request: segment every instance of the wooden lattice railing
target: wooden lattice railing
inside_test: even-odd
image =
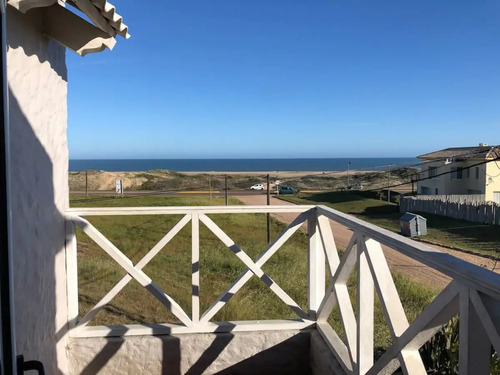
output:
[[[323,206],[230,206],[226,207],[170,207],[69,209],[67,224],[67,282],[70,335],[74,337],[93,337],[134,335],[296,329],[316,327],[346,373],[361,374],[392,373],[400,367],[407,374],[427,374],[418,350],[446,323],[458,313],[460,319],[459,374],[489,374],[492,346],[498,352],[500,348],[500,276],[496,274],[363,221]],[[182,218],[136,265],[128,258],[83,217],[94,215],[168,215],[183,214]],[[453,280],[410,325],[406,316],[383,251],[382,244],[449,276]],[[79,227],[121,266],[127,273],[84,317],[78,318],[77,259],[75,225]],[[154,282],[142,270],[177,233],[191,221],[192,227],[192,309],[190,315]],[[199,227],[201,221],[245,264],[246,269],[220,297],[205,311],[201,314],[199,298],[200,284],[199,255],[200,244]],[[136,280],[177,317],[182,324],[158,324],[118,326],[87,326],[97,313],[117,295],[132,279]],[[207,215],[225,213],[296,213],[297,217],[254,261]],[[308,225],[308,312],[304,310],[261,268],[304,223]],[[298,317],[294,320],[211,322],[214,315],[254,276],[259,277]],[[374,357],[374,303],[375,293],[379,298],[393,342],[392,346],[375,362]],[[354,234],[340,259],[329,221],[337,222],[351,229]],[[345,340],[329,325],[328,319],[333,309],[338,306]],[[347,282],[353,270],[357,274],[356,312],[351,303]],[[330,284],[326,287],[326,271],[330,276]]]

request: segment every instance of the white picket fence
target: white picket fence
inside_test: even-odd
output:
[[[300,329],[308,327],[317,329],[347,374],[368,374],[391,373],[401,367],[406,374],[427,374],[418,351],[442,326],[458,313],[460,317],[460,374],[489,374],[492,344],[496,351],[500,351],[500,276],[491,272],[350,216],[323,206],[226,206],[218,207],[77,208],[67,210],[67,286],[70,333],[72,337],[102,337],[117,336]],[[94,215],[175,215],[185,215],[136,265],[83,217]],[[385,245],[447,275],[453,280],[413,322],[409,324],[397,291],[381,245]],[[78,312],[77,247],[75,225],[79,227],[127,272],[126,276],[81,319]],[[192,309],[189,314],[144,273],[143,269],[188,222],[192,222]],[[180,320],[183,324],[160,324],[105,326],[87,326],[97,313],[133,278],[140,283]],[[205,311],[201,312],[199,303],[200,277],[198,265],[200,243],[199,230],[200,222],[209,229],[248,267],[221,296]],[[284,213],[297,213],[296,219],[253,261],[208,215],[231,213]],[[306,221],[308,232],[308,311],[304,310],[273,280],[262,270],[263,266]],[[248,322],[213,322],[212,318],[254,275],[262,281],[297,314],[297,319]],[[380,300],[392,338],[393,345],[375,362],[374,357],[374,302],[375,292]],[[345,251],[339,255],[329,221],[335,221],[350,228],[354,233]],[[337,305],[339,309],[345,340],[330,326],[327,319]],[[355,312],[348,293],[347,282],[353,270],[357,275],[357,307]],[[330,283],[326,287],[326,271],[330,277]]]
[[[476,204],[481,204],[486,203],[484,194],[454,194],[452,195],[419,195],[414,198],[421,200],[433,200],[446,202],[459,203],[463,204],[467,203]]]
[[[400,201],[400,212],[420,212],[433,214],[467,221],[493,225],[500,225],[500,204],[490,203],[485,203],[483,198],[483,203],[468,201],[464,198],[459,198],[447,200],[433,199],[438,196],[419,196],[415,197],[403,197]],[[449,197],[465,197],[463,196],[446,196]]]

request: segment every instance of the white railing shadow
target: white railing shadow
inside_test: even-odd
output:
[[[401,367],[405,374],[427,374],[418,350],[457,313],[460,317],[460,374],[489,374],[492,344],[497,352],[500,348],[500,305],[500,276],[491,272],[350,216],[323,206],[224,206],[220,207],[162,207],[69,209],[67,225],[67,283],[69,319],[72,337],[92,337],[216,332],[300,329],[316,327],[346,373],[359,374],[391,373]],[[136,265],[83,217],[88,216],[143,215],[185,215]],[[453,280],[415,320],[412,324],[408,322],[381,245],[385,245],[447,275]],[[75,225],[79,227],[122,267],[127,273],[86,315],[78,318],[78,295]],[[143,269],[190,221],[192,226],[192,312],[188,315],[174,299],[167,294],[144,273]],[[89,326],[88,324],[132,279],[136,280],[179,319],[180,324],[155,324],[116,326]],[[204,312],[200,312],[199,228],[200,222],[219,238],[247,268]],[[285,229],[254,261],[207,215],[231,213],[285,213],[298,215]],[[307,222],[308,240],[308,311],[304,311],[276,282],[263,271],[262,267],[303,224]],[[211,318],[254,276],[258,277],[297,315],[297,319],[258,321],[212,322]],[[379,298],[392,339],[393,345],[375,362],[374,357],[374,307],[375,293]],[[334,221],[347,227],[354,233],[340,260],[329,221]],[[327,321],[331,313],[338,306],[346,343]],[[352,272],[357,272],[357,311],[352,306],[347,283]],[[330,284],[325,288],[326,271],[331,276]]]

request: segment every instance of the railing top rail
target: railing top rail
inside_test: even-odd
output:
[[[349,215],[325,206],[317,206],[318,213],[327,217],[332,220],[344,225],[354,231],[357,231],[409,257],[433,268],[454,279],[466,284],[495,298],[500,300],[500,275],[488,270],[423,244],[384,229]]]
[[[307,205],[238,205],[234,206],[175,206],[153,207],[103,207],[81,208],[70,208],[66,210],[66,214],[77,216],[109,216],[132,215],[162,215],[185,214],[191,213],[206,214],[248,213],[301,213],[315,208],[317,206]]]

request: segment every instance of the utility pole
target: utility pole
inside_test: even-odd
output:
[[[212,194],[211,181],[211,177],[209,174],[208,178],[209,186],[209,198],[212,198]]]
[[[225,175],[225,204],[227,207],[228,203],[228,177],[229,176]]]
[[[348,162],[347,165],[347,187],[346,185],[347,190],[349,190],[350,182],[350,178],[349,174],[350,164],[352,162]]]
[[[387,194],[387,201],[390,202],[390,168],[388,171],[388,177]]]
[[[88,197],[88,170],[86,170],[85,173],[85,183],[86,197]]]
[[[270,176],[271,175],[267,174],[267,204],[269,207],[270,203]],[[267,213],[267,239],[268,245],[271,241],[270,236],[270,213]]]

